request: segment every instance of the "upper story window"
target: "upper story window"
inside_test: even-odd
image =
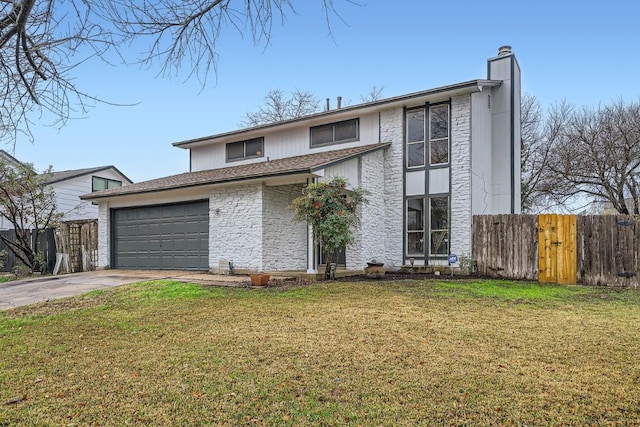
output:
[[[359,139],[359,119],[348,120],[324,125],[316,126],[311,128],[311,147],[315,147],[320,146],[355,141]]]
[[[264,149],[263,150],[264,141],[264,137],[247,140],[226,144],[226,150],[227,162],[236,161],[253,158],[263,157]]]
[[[449,104],[440,104],[429,107],[429,109],[421,108],[408,111],[406,115],[406,137],[407,167],[424,167],[426,159],[425,154],[426,148],[428,145],[429,161],[429,165],[436,165],[447,164],[449,161]]]
[[[449,163],[449,107],[447,103],[430,107],[430,165],[445,164]]]
[[[122,186],[122,182],[118,180],[94,176],[92,178],[92,192],[108,189],[120,187]]]

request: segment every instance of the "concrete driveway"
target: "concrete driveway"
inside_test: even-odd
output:
[[[0,283],[0,311],[15,307],[59,298],[83,294],[93,290],[102,289],[142,281],[168,279],[197,283],[224,286],[240,286],[249,279],[242,276],[226,276],[203,273],[180,271],[152,271],[130,270],[103,270],[97,271],[24,279],[4,283]]]

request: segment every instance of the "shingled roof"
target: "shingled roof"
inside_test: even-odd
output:
[[[186,173],[145,181],[92,193],[81,196],[82,200],[92,200],[111,197],[154,192],[247,180],[251,179],[273,177],[286,175],[309,174],[333,164],[342,162],[389,146],[391,143],[380,143],[357,147],[285,158],[230,167]]]
[[[111,165],[106,166],[100,166],[96,167],[79,169],[62,171],[55,171],[51,173],[47,174],[48,178],[46,183],[50,184],[73,178],[86,175],[96,173],[108,169],[113,168],[121,175],[130,181],[125,175],[121,173],[118,169]]]

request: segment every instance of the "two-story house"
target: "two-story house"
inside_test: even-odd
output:
[[[488,77],[332,110],[290,120],[175,143],[176,148],[190,150],[190,172],[81,196],[99,204],[99,268],[119,268],[217,270],[223,261],[231,260],[238,271],[316,271],[319,263],[318,249],[307,224],[295,222],[289,205],[307,183],[338,175],[347,178],[350,184],[368,190],[368,202],[361,210],[355,245],[346,248],[345,268],[359,271],[373,258],[392,268],[404,265],[447,264],[447,254],[470,255],[473,214],[518,213],[520,210],[520,68],[508,45],[487,61]]]
[[[92,191],[97,191],[129,184],[133,182],[113,165],[62,171],[55,171],[45,175],[47,186],[53,190],[55,195],[56,209],[62,216],[62,221],[98,219],[98,206],[88,201],[81,200],[80,196]],[[4,150],[0,150],[0,162],[14,168],[22,163]],[[5,218],[0,215],[0,229],[12,229],[13,225]]]

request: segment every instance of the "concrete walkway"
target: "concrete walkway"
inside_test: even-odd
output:
[[[0,283],[0,310],[4,310],[19,306],[71,296],[78,295],[92,291],[141,281],[169,279],[195,283],[222,286],[240,286],[244,282],[248,281],[249,277],[239,276],[226,276],[203,273],[180,271],[152,271],[130,270],[103,270],[97,271],[23,279],[4,283]]]

